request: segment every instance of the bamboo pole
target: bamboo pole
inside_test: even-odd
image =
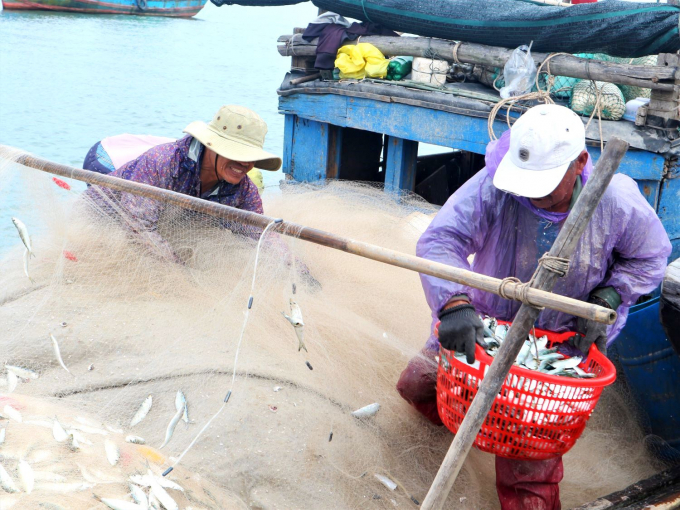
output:
[[[569,55],[558,55],[550,59],[550,72],[554,75],[593,80],[646,88],[663,91],[674,91],[674,75],[679,68],[671,66],[644,66],[585,59]],[[420,37],[363,36],[360,41],[376,46],[384,55],[395,56],[434,57],[451,62],[455,62],[453,50],[457,43],[448,40]],[[502,68],[510,57],[513,50],[504,48],[464,42],[457,47],[457,59],[462,63]],[[279,53],[284,56],[316,56],[316,42],[307,42],[298,36],[292,41],[292,35],[280,36],[278,42],[286,43],[278,46]],[[532,57],[538,67],[550,54],[532,52]],[[349,41],[346,44],[357,44]]]
[[[520,308],[505,339],[494,359],[479,388],[478,392],[470,406],[422,505],[423,510],[441,510],[470,449],[523,344],[541,311],[524,303]],[[569,258],[573,252],[599,202],[628,148],[628,143],[614,136],[608,143],[592,174],[560,231],[548,254],[554,257]],[[539,271],[532,286],[547,291],[552,290],[559,276],[540,265]]]
[[[264,229],[268,225],[278,219],[152,186],[55,163],[23,152],[17,155],[16,149],[0,145],[0,155],[32,168],[83,182],[145,197],[231,221]],[[282,221],[269,230],[380,262],[462,284],[499,295],[500,280],[495,278],[359,241],[334,235],[330,233],[290,222]],[[617,315],[613,310],[559,295],[530,288],[526,297],[537,306],[550,308],[561,312],[607,324],[613,324]],[[505,294],[519,301],[521,289],[519,284],[508,282],[505,287]]]

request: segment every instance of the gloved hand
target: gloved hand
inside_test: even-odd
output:
[[[576,331],[581,334],[570,338],[569,342],[577,348],[587,357],[591,346],[594,342],[600,352],[606,355],[607,331],[607,325],[591,320],[579,317],[577,321]],[[605,301],[594,296],[589,299],[589,302],[601,306],[611,309],[611,306]]]
[[[466,354],[468,364],[474,363],[475,359],[475,343],[479,343],[482,347],[486,348],[487,346],[483,338],[483,331],[484,327],[482,322],[477,315],[473,305],[469,304],[461,304],[444,310],[439,313],[440,324],[439,327],[439,342],[445,349]]]

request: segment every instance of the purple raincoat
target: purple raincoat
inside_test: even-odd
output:
[[[450,197],[417,243],[416,255],[426,259],[473,271],[500,279],[513,276],[524,282],[529,281],[537,266],[539,258],[550,249],[567,214],[551,213],[534,207],[528,199],[507,194],[493,186],[493,176],[501,160],[509,148],[511,131],[507,130],[498,141],[488,144],[486,155],[486,168],[478,172]],[[608,328],[608,344],[613,341],[625,324],[629,309],[639,297],[654,290],[662,280],[671,248],[669,238],[655,212],[642,196],[635,182],[628,176],[616,173],[572,255],[568,275],[559,279],[552,292],[585,301],[595,288],[611,286],[620,294],[622,301],[616,322]],[[504,320],[512,320],[519,309],[521,303],[463,285],[420,274],[427,301],[432,311],[433,327],[437,320],[437,314],[453,295],[467,294],[477,311]],[[576,317],[545,308],[539,315],[536,327],[557,332],[575,330]],[[593,166],[589,159],[582,176],[584,186]],[[431,333],[427,348],[438,349],[438,340]],[[466,259],[472,254],[476,254],[471,266]]]

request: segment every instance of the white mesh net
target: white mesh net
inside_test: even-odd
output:
[[[22,421],[0,419],[6,438],[0,446],[0,463],[18,492],[0,491],[0,508],[91,508],[99,505],[92,495],[132,502],[128,485],[131,475],[142,477],[177,466],[167,477],[185,490],[165,489],[181,508],[412,508],[423,499],[453,437],[447,430],[432,426],[398,396],[394,386],[409,359],[420,352],[429,331],[430,317],[417,274],[269,232],[263,239],[252,296],[254,300],[243,329],[252,284],[257,241],[213,218],[166,206],[157,230],[184,263],[167,262],[144,231],[130,234],[128,214],[110,201],[111,210],[84,196],[78,183],[66,191],[46,173],[2,159],[0,166],[1,233],[15,239],[0,263],[1,363],[32,370],[39,378],[23,380],[2,369],[0,412],[4,417],[20,411]],[[418,200],[395,201],[377,189],[355,184],[335,183],[321,188],[296,186],[264,191],[266,214],[413,254],[425,216],[436,209]],[[561,486],[564,508],[596,498],[651,474],[653,467],[640,446],[640,435],[613,392],[606,392],[583,437],[565,458],[565,479]],[[497,508],[492,456],[472,450],[449,499],[456,509]],[[27,267],[34,284],[24,275],[23,246],[9,218],[21,218],[31,235],[34,254]],[[187,396],[189,424],[179,421],[168,444],[159,450],[174,415],[177,390]],[[308,352],[298,350],[297,334],[281,313],[290,314],[289,299],[298,302],[304,319],[304,341]],[[382,406],[374,417],[359,420],[350,412],[373,402]],[[144,419],[131,428],[130,421],[149,394],[153,405]],[[318,290],[298,274],[302,261],[323,287]],[[219,409],[223,409],[178,463],[180,456]],[[59,443],[54,436],[55,418],[69,437]],[[391,491],[373,475],[385,475],[399,486]],[[59,363],[49,334],[55,337],[68,373]],[[143,437],[145,446],[126,442],[128,435]],[[21,467],[22,460],[32,468],[34,483]],[[243,328],[238,363],[233,364]]]

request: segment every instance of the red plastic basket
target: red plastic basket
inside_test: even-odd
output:
[[[594,378],[582,379],[551,375],[513,366],[473,444],[479,449],[505,458],[542,460],[564,454],[572,447],[583,431],[604,387],[614,383],[617,373],[611,362],[592,345],[588,358],[578,366],[587,372],[597,374]],[[448,429],[456,433],[493,359],[477,344],[474,365],[470,365],[455,358],[452,352],[441,347],[437,380],[437,400],[439,416]],[[547,335],[550,346],[563,342],[573,336],[573,332],[557,333],[536,329],[534,334],[538,337]],[[501,325],[510,323],[498,321]]]

